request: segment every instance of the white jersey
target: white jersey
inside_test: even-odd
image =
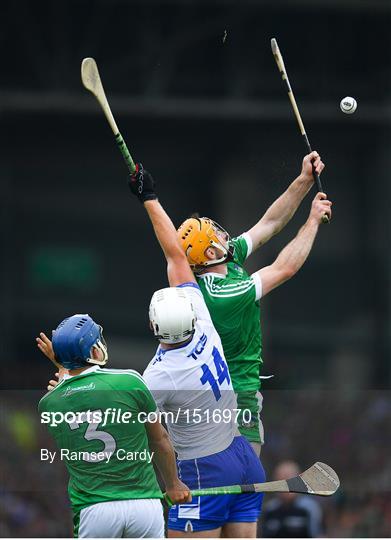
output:
[[[143,376],[160,410],[165,413],[164,416],[172,442],[180,460],[200,458],[225,450],[239,433],[236,426],[237,404],[220,338],[214,327],[208,310],[199,287],[194,283],[185,283],[186,292],[191,299],[196,315],[195,332],[191,341],[184,346],[173,349],[163,349],[159,347],[154,357],[144,372]]]

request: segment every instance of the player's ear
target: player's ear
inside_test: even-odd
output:
[[[101,352],[99,348],[94,346],[92,348],[92,358],[95,360],[101,360],[102,358]]]

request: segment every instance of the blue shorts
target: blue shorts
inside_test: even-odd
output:
[[[206,457],[196,459],[177,461],[178,473],[182,481],[192,489],[242,484],[260,483],[265,481],[265,474],[261,463],[248,441],[242,436],[237,436],[226,450]],[[169,512],[168,529],[183,531],[202,531],[216,529],[229,522],[257,522],[260,513],[263,497],[263,493],[252,493],[250,494],[209,496],[194,497],[191,503],[173,506]]]

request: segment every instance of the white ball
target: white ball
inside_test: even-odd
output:
[[[357,102],[353,97],[347,96],[341,100],[340,105],[341,110],[346,114],[352,114],[356,111],[357,107]]]

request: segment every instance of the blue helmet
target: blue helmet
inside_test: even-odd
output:
[[[102,332],[102,327],[95,323],[93,319],[87,314],[77,314],[63,320],[53,333],[52,340],[53,349],[56,356],[61,365],[67,369],[77,369],[92,364],[105,365],[108,359],[107,348]],[[91,358],[92,355],[91,350],[93,346],[98,348],[103,352],[104,360],[98,360]]]

